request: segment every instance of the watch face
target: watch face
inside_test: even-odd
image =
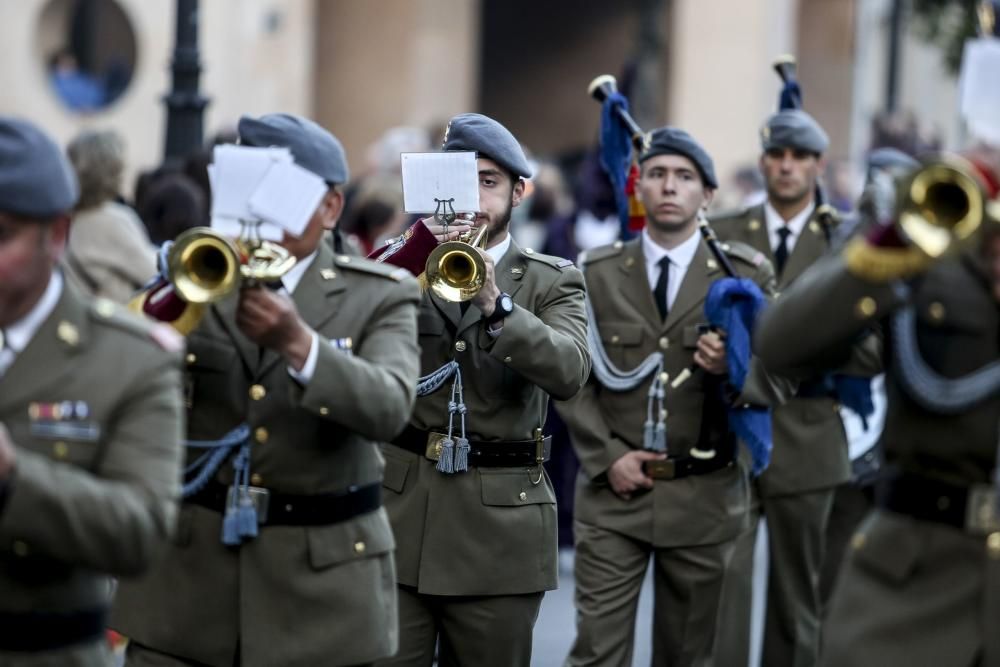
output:
[[[513,308],[513,303],[512,298],[508,295],[503,295],[500,300],[501,308],[506,312],[512,312]]]

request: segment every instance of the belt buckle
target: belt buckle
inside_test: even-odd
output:
[[[653,479],[660,479],[671,480],[675,478],[676,474],[676,467],[674,459],[669,459],[647,461],[645,464],[646,470],[646,474]]]
[[[425,450],[425,458],[432,461],[437,461],[440,459],[443,447],[442,442],[447,436],[444,434],[433,432],[429,432],[427,439],[427,444]]]
[[[240,495],[240,501],[237,505],[242,504],[243,499],[248,499],[256,511],[258,524],[262,524],[266,523],[268,513],[270,493],[268,489],[259,487],[250,486],[246,487],[238,487]],[[232,486],[227,489],[226,504],[227,508],[233,505],[233,495],[236,490]]]
[[[998,514],[996,489],[992,485],[982,484],[974,484],[969,488],[966,507],[965,526],[966,532],[979,535],[1000,531],[1000,514]]]

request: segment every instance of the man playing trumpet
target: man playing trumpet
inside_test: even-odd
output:
[[[386,504],[396,536],[400,619],[400,651],[396,657],[379,664],[430,667],[439,644],[441,665],[526,666],[530,663],[533,627],[544,592],[557,586],[556,510],[553,488],[542,467],[550,442],[541,433],[548,397],[569,398],[577,392],[589,374],[582,277],[571,262],[520,248],[508,233],[511,209],[520,204],[530,171],[522,149],[511,133],[496,121],[478,114],[462,114],[451,119],[442,150],[478,152],[480,210],[473,222],[489,231],[485,250],[468,247],[486,263],[483,285],[468,303],[446,302],[430,289],[425,293],[418,316],[421,367],[426,379],[437,372],[447,377],[436,391],[422,388],[408,429],[383,449],[386,459]],[[454,240],[473,225],[428,226],[438,242]]]

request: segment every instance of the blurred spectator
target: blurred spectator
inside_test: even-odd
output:
[[[54,54],[50,59],[50,80],[58,96],[69,109],[76,111],[94,111],[104,106],[106,98],[105,91],[101,82],[80,70],[75,56],[68,51],[63,50]]]
[[[143,190],[141,198],[137,196],[136,207],[153,244],[160,245],[166,241],[175,239],[177,235],[189,228],[208,224],[207,209],[204,192],[193,180],[183,173],[171,171],[163,171],[150,178]]]
[[[155,254],[141,221],[132,209],[114,200],[119,197],[124,166],[124,145],[120,136],[112,131],[86,131],[77,136],[68,146],[68,155],[80,182],[80,198],[74,215],[64,262],[67,275],[77,286],[88,293],[124,304],[156,271]]]
[[[856,199],[860,193],[855,181],[855,177],[850,163],[845,160],[829,160],[823,180],[825,184],[828,203],[842,213],[851,212],[854,208]]]
[[[567,216],[573,211],[573,202],[569,194],[567,185],[560,169],[551,163],[532,161],[534,175],[529,182],[530,190],[526,189],[525,200],[522,205],[513,209],[511,213],[511,235],[520,246],[526,248],[543,248],[546,243],[549,225],[552,220]]]
[[[348,204],[338,227],[349,243],[353,244],[361,255],[368,255],[374,249],[381,246],[386,239],[399,235],[405,230],[409,218],[403,211],[403,197],[399,176],[391,174],[380,173],[367,176],[360,181]]]
[[[942,145],[942,141],[939,135],[930,129],[922,128],[915,114],[911,110],[902,112],[884,112],[876,115],[873,120],[872,127],[872,149],[887,147],[895,148],[907,154],[918,158],[925,153],[940,151]]]
[[[586,156],[579,168],[575,190],[576,210],[565,216],[559,217],[551,221],[543,253],[575,260],[580,251],[614,242],[619,238],[620,228],[613,188],[601,166],[596,151]]]
[[[734,173],[732,179],[732,191],[738,199],[731,206],[735,208],[749,208],[763,203],[767,197],[762,176],[758,164],[752,164],[738,168]]]

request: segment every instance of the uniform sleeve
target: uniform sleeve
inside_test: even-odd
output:
[[[320,335],[315,371],[301,398],[302,406],[314,413],[340,424],[372,440],[389,441],[401,432],[408,422],[415,401],[420,359],[417,334],[416,315],[420,296],[417,281],[409,279],[395,284],[377,308],[367,327],[364,339],[351,353],[336,348]]]
[[[555,408],[566,424],[576,453],[584,472],[591,481],[599,482],[606,479],[606,472],[617,459],[632,450],[627,444],[612,436],[611,431],[604,418],[598,394],[602,390],[595,378],[591,378],[575,396],[565,401],[558,401],[554,403]]]
[[[38,555],[116,575],[136,574],[144,570],[173,528],[179,495],[184,421],[179,358],[138,372],[136,382],[122,393],[125,399],[117,408],[113,422],[102,425],[108,433],[98,467],[94,472],[52,460],[19,447],[13,476],[9,482],[8,497],[0,517],[0,549],[20,542],[30,555]]]
[[[482,325],[479,337],[480,347],[556,399],[567,399],[577,393],[587,380],[591,361],[586,341],[587,323],[585,311],[583,275],[576,267],[560,271],[559,276],[543,299],[541,307],[534,313],[516,304],[513,313],[504,320],[502,335],[490,338]]]
[[[903,302],[890,285],[877,285],[866,282],[848,272],[841,255],[830,255],[820,260],[804,274],[766,310],[758,324],[754,341],[754,350],[770,370],[786,374],[805,375],[839,369],[856,354],[870,365],[878,362],[880,339],[866,343],[867,347],[852,353],[852,349],[876,323]]]

